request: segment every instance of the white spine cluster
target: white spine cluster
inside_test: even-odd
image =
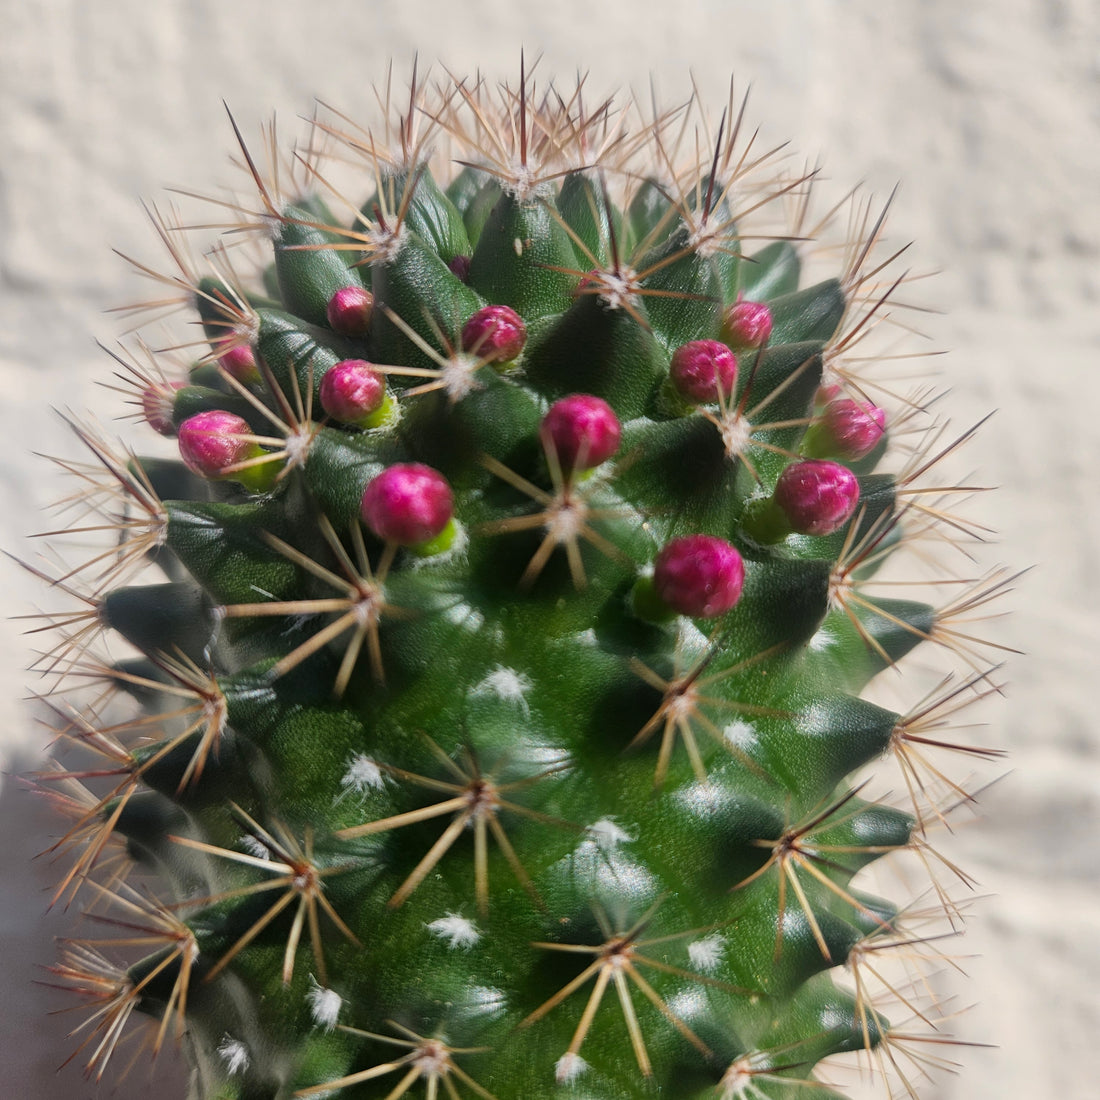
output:
[[[311,974],[310,979],[311,986],[307,994],[307,1002],[315,1024],[327,1032],[332,1031],[336,1026],[343,1003],[342,998],[334,990],[322,987]]]
[[[589,839],[599,848],[604,851],[614,851],[620,844],[632,842],[634,838],[610,818],[603,818],[589,826],[586,831]]]
[[[453,949],[461,948],[468,949],[478,942],[481,937],[481,933],[472,921],[458,913],[452,911],[426,925],[429,932],[448,942],[448,946]]]
[[[498,664],[474,689],[472,694],[479,695],[490,694],[503,701],[515,703],[522,708],[525,716],[529,716],[529,708],[525,697],[532,685],[530,678],[521,672]]]
[[[247,1048],[243,1042],[226,1034],[222,1039],[217,1048],[217,1053],[225,1064],[227,1073],[232,1076],[246,1072],[251,1064],[251,1057]]]
[[[568,1084],[575,1080],[588,1069],[588,1063],[579,1055],[568,1051],[557,1062],[555,1068],[555,1079],[560,1084]]]
[[[384,776],[378,764],[365,754],[356,754],[348,760],[346,770],[340,781],[344,795],[351,793],[362,795],[373,790],[380,790],[384,785]]]
[[[709,974],[720,966],[722,952],[725,946],[725,939],[720,935],[716,933],[688,944],[688,953],[692,964],[696,969]]]

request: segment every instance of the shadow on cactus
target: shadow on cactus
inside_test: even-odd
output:
[[[91,460],[61,462],[77,481],[60,538],[113,530],[115,541],[47,580],[76,607],[45,616],[59,639],[42,661],[67,753],[36,781],[72,822],[52,851],[63,868],[56,896],[88,908],[87,936],[65,944],[54,980],[87,1002],[72,1056],[97,1081],[131,1044],[186,1046],[195,1098],[386,1097],[707,1097],[728,1100],[841,1096],[837,1065],[855,1051],[885,1071],[895,1095],[914,1095],[948,1039],[926,977],[939,963],[937,914],[956,928],[966,876],[934,853],[932,833],[971,793],[952,763],[997,755],[951,731],[959,710],[998,689],[977,621],[1010,580],[999,572],[968,580],[968,548],[982,533],[956,511],[972,491],[940,471],[960,442],[932,414],[926,385],[906,396],[910,315],[900,250],[885,244],[885,209],[855,195],[818,214],[817,180],[744,128],[742,102],[712,118],[696,100],[655,115],[636,102],[589,101],[584,85],[540,87],[523,71],[517,84],[420,80],[380,128],[360,128],[334,111],[314,119],[305,143],[284,154],[272,127],[259,154],[234,126],[248,194],[211,200],[224,234],[200,243],[178,213],[151,210],[171,268],[135,262],[160,288],[128,311],[149,328],[178,305],[192,323],[165,353],[151,333],[111,354],[138,418],[179,450],[140,457],[77,425]],[[867,868],[889,853],[929,871],[928,895],[887,900],[868,890]],[[945,678],[928,693],[893,668],[919,645]],[[898,712],[863,696],[884,671],[908,700]]]

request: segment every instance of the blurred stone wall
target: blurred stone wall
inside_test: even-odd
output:
[[[111,249],[145,258],[156,255],[138,198],[160,196],[165,184],[206,189],[231,177],[224,160],[232,142],[222,99],[249,133],[275,109],[289,134],[316,97],[359,117],[373,110],[371,90],[392,55],[403,78],[417,49],[422,63],[515,78],[521,45],[545,75],[591,70],[595,90],[629,85],[645,95],[651,72],[669,100],[687,94],[690,72],[705,100],[722,103],[731,72],[753,89],[749,113],[770,145],[789,138],[839,189],[862,180],[881,197],[902,180],[891,217],[895,237],[915,240],[914,265],[943,269],[921,296],[945,312],[921,325],[947,354],[934,362],[959,427],[999,409],[967,451],[978,480],[1001,485],[976,510],[1001,536],[985,561],[1037,566],[1005,603],[1015,614],[985,628],[1028,657],[1008,657],[1009,703],[990,709],[985,741],[1011,750],[1011,774],[982,798],[982,819],[949,842],[951,853],[978,879],[975,929],[958,947],[972,980],[959,985],[959,1008],[978,1004],[951,1026],[955,1034],[1001,1048],[944,1050],[963,1069],[957,1078],[939,1073],[922,1096],[976,1100],[1095,1096],[1100,1073],[1098,862],[1094,844],[1100,786],[1100,742],[1092,703],[1100,638],[1096,548],[1100,540],[1100,431],[1100,9],[1090,0],[652,0],[482,0],[470,3],[267,0],[1,0],[0,5],[0,547],[27,559],[43,549],[24,536],[47,525],[41,509],[63,489],[34,451],[75,454],[55,409],[115,408],[96,383],[108,370],[93,340],[114,341],[121,326],[103,311],[149,292]],[[68,1018],[42,1016],[63,1001],[30,983],[54,954],[49,938],[73,928],[73,914],[43,914],[50,869],[27,862],[54,824],[19,783],[5,776],[0,801],[0,945],[0,1092],[13,1097],[75,1100],[97,1095],[72,1066],[54,1075],[67,1050]],[[25,702],[26,622],[0,621],[0,758],[9,773],[34,768],[46,739]],[[31,612],[40,593],[22,569],[0,561],[0,608],[7,616]],[[147,1095],[147,1072],[139,1066],[117,1095]]]

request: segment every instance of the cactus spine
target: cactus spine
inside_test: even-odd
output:
[[[815,182],[748,138],[734,109],[715,124],[697,103],[660,115],[536,86],[522,72],[518,85],[417,82],[381,140],[341,118],[314,122],[308,144],[265,165],[236,132],[252,192],[222,201],[227,233],[196,261],[175,218],[153,213],[173,270],[138,265],[202,324],[189,361],[129,344],[115,355],[146,426],[179,444],[173,457],[137,457],[76,426],[93,460],[77,468],[92,528],[117,525],[120,541],[51,581],[81,608],[54,616],[62,636],[47,662],[65,738],[94,762],[60,763],[38,781],[72,821],[56,850],[69,861],[56,898],[79,897],[107,923],[64,946],[57,980],[91,1000],[78,1057],[99,1079],[125,1028],[143,1017],[152,1049],[177,1038],[190,1052],[194,1098],[385,1097],[720,1097],[840,1096],[818,1081],[834,1056],[860,1049],[908,1074],[914,1004],[903,994],[888,1012],[873,996],[876,954],[919,941],[913,904],[868,894],[859,871],[890,852],[934,862],[927,831],[962,793],[942,756],[988,753],[938,732],[961,704],[993,689],[968,621],[1004,586],[993,574],[944,605],[891,595],[878,571],[919,541],[968,538],[948,484],[933,492],[944,446],[921,393],[902,399],[873,345],[903,306],[878,210],[852,199],[846,241],[813,212]],[[861,698],[867,684],[920,645],[970,669],[903,713]],[[874,799],[861,776],[895,761],[911,797],[905,805]],[[124,655],[101,652],[107,634],[127,643]]]

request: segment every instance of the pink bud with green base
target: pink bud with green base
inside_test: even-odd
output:
[[[744,567],[742,557],[735,547],[720,538],[703,534],[694,534],[671,539],[656,556],[651,584],[653,594],[662,605],[673,612],[695,618],[715,618],[731,610],[740,598],[744,582]],[[641,594],[636,589],[636,603]]]
[[[361,286],[348,286],[338,289],[330,298],[326,308],[326,316],[330,327],[338,334],[351,337],[363,337],[369,333],[374,303],[373,295]]]
[[[477,310],[467,321],[463,328],[461,336],[462,350],[486,361],[501,364],[510,363],[518,357],[526,344],[527,334],[526,326],[519,314],[506,305],[488,305]]]
[[[836,532],[851,518],[859,502],[860,490],[858,479],[847,467],[832,461],[816,459],[804,459],[791,464],[780,474],[772,497],[758,497],[747,502],[741,517],[741,527],[745,535],[761,545],[778,543],[793,533],[814,536],[824,536]]]
[[[737,379],[737,359],[726,344],[715,340],[704,339],[692,341],[677,348],[672,357],[670,367],[670,378],[673,388],[680,397],[693,404],[707,404],[717,402],[732,394]]]
[[[267,462],[255,462],[267,453],[253,439],[252,429],[244,419],[230,412],[215,409],[198,413],[184,420],[178,427],[178,442],[181,456],[191,471],[211,480],[234,480],[255,491],[265,491],[272,486],[281,467],[281,462],[274,458]]]
[[[372,428],[381,425],[392,415],[394,403],[387,393],[384,376],[366,360],[348,359],[334,364],[323,376],[320,386],[320,396],[323,409],[332,418],[342,423],[364,428]]]
[[[541,433],[547,452],[555,458],[564,474],[592,469],[611,458],[618,450],[621,440],[621,425],[616,414],[607,402],[597,396],[586,394],[573,394],[561,399],[553,404],[543,419]]]
[[[261,378],[254,351],[249,344],[238,344],[229,348],[218,356],[218,363],[228,374],[242,384],[249,385],[258,383]]]
[[[785,516],[792,531],[802,534],[816,536],[828,535],[839,529],[852,516],[859,501],[860,490],[858,481],[853,473],[844,466],[827,460],[808,459],[793,463],[785,469],[778,479],[772,499]]]
[[[771,335],[773,324],[771,310],[765,303],[740,299],[724,311],[722,335],[725,342],[736,351],[756,349],[766,344]]]
[[[865,457],[879,444],[885,432],[885,412],[869,402],[862,402],[847,398],[837,398],[829,402],[819,419],[808,429],[803,442],[803,453],[810,457],[836,457],[848,460],[855,460]]]
[[[400,463],[388,467],[368,484],[361,502],[361,518],[371,531],[386,542],[405,547],[423,556],[438,553],[452,546],[456,531],[453,517],[454,503],[451,487],[443,475],[431,467],[418,463]]]

